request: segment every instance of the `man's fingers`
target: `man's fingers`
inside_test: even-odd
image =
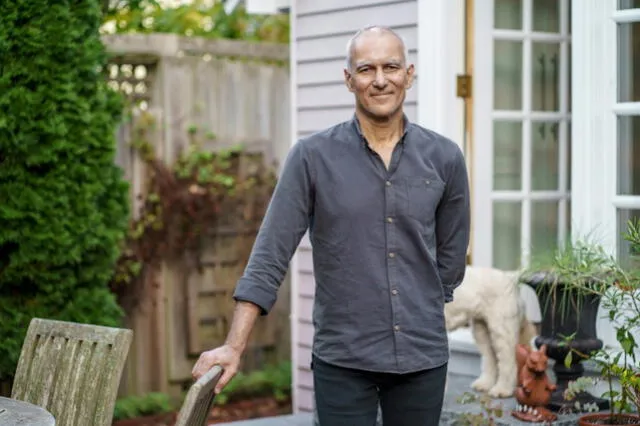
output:
[[[217,394],[219,394],[222,390],[228,383],[231,379],[235,373],[232,372],[228,370],[225,370],[217,384],[216,383],[215,392]]]
[[[201,356],[196,363],[192,371],[192,375],[195,380],[198,380],[202,376],[210,369],[212,368],[216,361],[208,358],[210,357]]]
[[[192,370],[192,375],[193,379],[197,380],[202,374],[201,372],[202,358],[199,358]]]

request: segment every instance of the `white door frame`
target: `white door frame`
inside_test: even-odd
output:
[[[472,163],[472,178],[474,190],[472,209],[472,221],[474,222],[472,238],[474,242],[473,246],[472,257],[474,265],[488,267],[492,266],[492,215],[493,209],[490,200],[492,185],[493,155],[493,136],[491,114],[493,103],[493,43],[486,40],[491,40],[493,23],[493,0],[475,0],[474,17],[474,30],[473,37],[475,45],[474,52],[474,78],[473,111],[474,123],[472,132],[474,145]]]

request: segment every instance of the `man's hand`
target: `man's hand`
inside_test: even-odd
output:
[[[215,388],[215,393],[218,394],[225,387],[238,371],[241,356],[241,352],[228,345],[224,345],[212,350],[203,352],[194,366],[192,370],[192,377],[197,380],[217,364],[223,368],[223,373]]]

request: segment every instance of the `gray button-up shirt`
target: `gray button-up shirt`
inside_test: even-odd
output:
[[[290,150],[260,229],[244,274],[235,288],[234,299],[256,303],[265,315],[272,307],[292,256],[308,228],[313,250],[313,261],[316,287],[313,316],[315,330],[313,352],[318,358],[335,365],[377,372],[404,373],[441,366],[449,360],[448,339],[445,328],[444,306],[464,277],[470,225],[468,178],[463,154],[456,144],[442,136],[405,120],[405,134],[396,146],[388,170],[364,138],[355,118],[300,140]]]

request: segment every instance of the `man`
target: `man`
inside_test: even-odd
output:
[[[308,228],[312,244],[316,287],[313,317],[315,329],[312,363],[317,414],[320,426],[373,426],[380,403],[384,425],[397,426],[438,425],[443,399],[449,353],[443,307],[463,279],[469,235],[469,196],[467,174],[463,156],[456,144],[439,135],[409,122],[403,111],[403,103],[414,78],[414,65],[407,65],[406,48],[401,38],[387,27],[368,27],[358,32],[348,43],[347,67],[344,71],[345,85],[355,96],[355,114],[353,119],[303,139],[291,147],[245,271],[235,290],[236,308],[226,344],[201,355],[192,372],[196,379],[217,363],[226,370],[217,389],[224,387],[236,372],[255,320],[270,311],[294,251]]]

